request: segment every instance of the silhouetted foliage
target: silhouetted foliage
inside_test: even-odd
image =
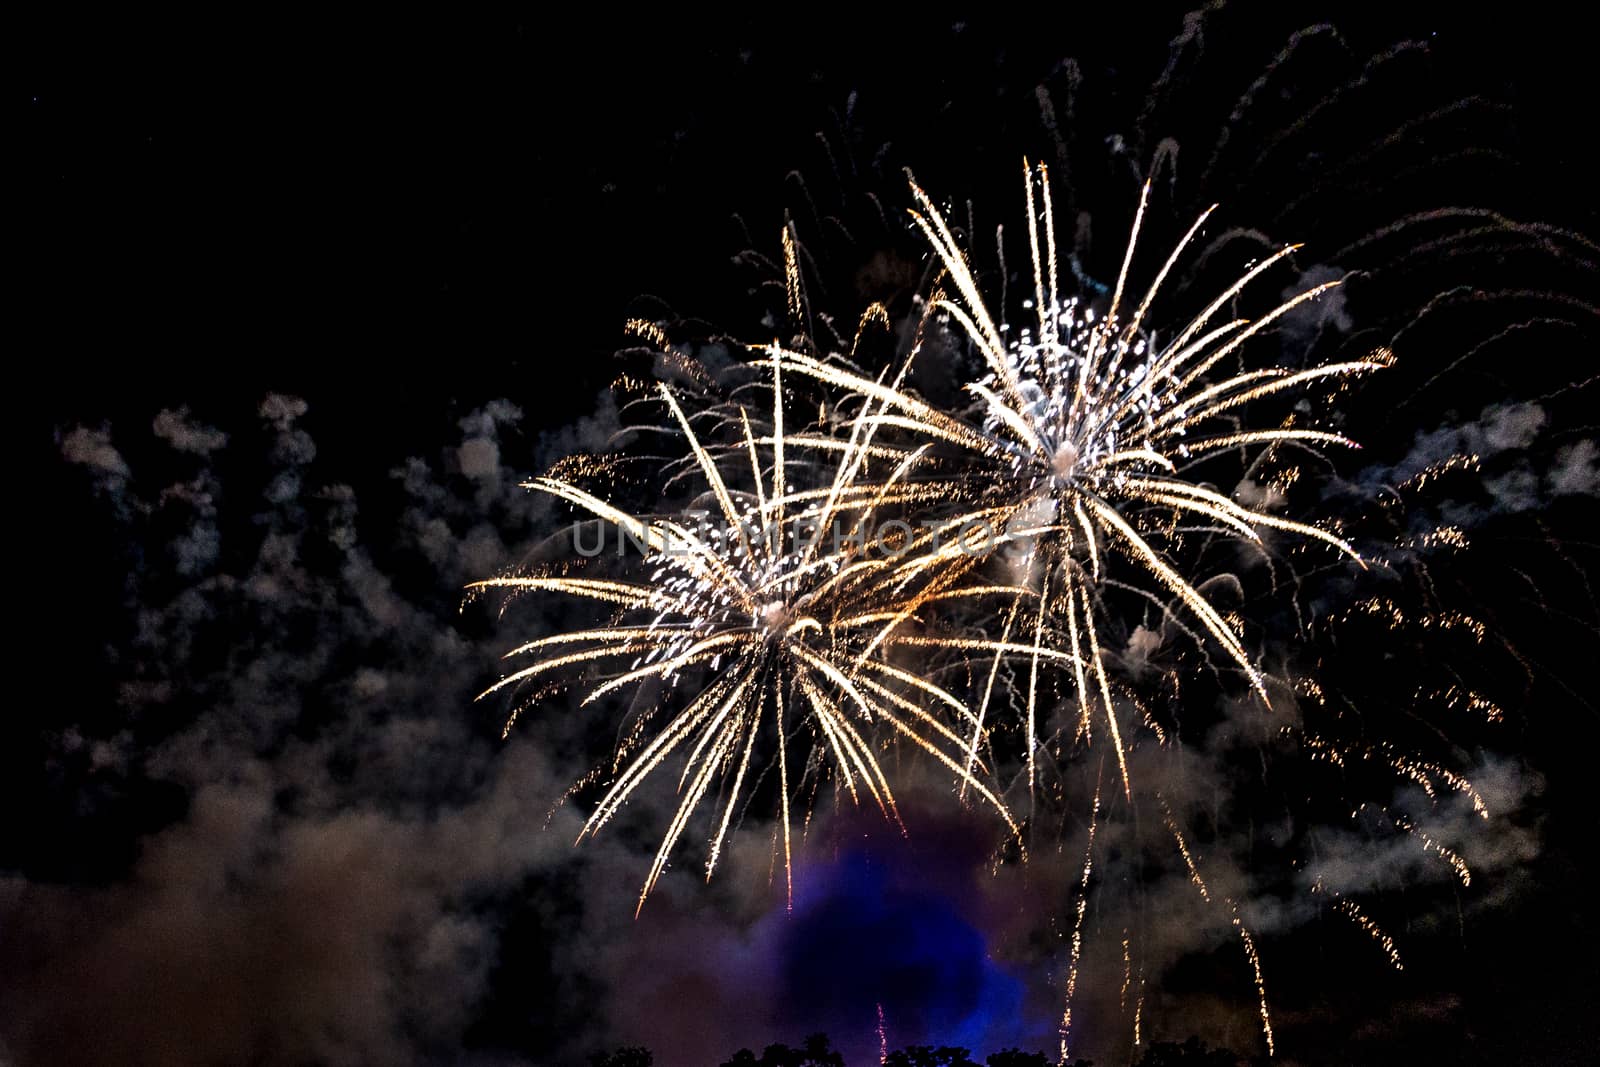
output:
[[[597,1053],[590,1057],[591,1067],[652,1067],[653,1055],[648,1049],[641,1047],[622,1047],[609,1054]]]
[[[1014,1048],[992,1053],[980,1065],[966,1048],[949,1046],[909,1046],[888,1053],[883,1067],[1056,1067],[1054,1060],[1042,1052],[1025,1052]],[[759,1056],[747,1048],[739,1050],[719,1067],[846,1067],[842,1054],[833,1049],[827,1035],[819,1034],[809,1036],[799,1048],[777,1043],[767,1046]],[[1148,1046],[1135,1067],[1242,1067],[1244,1062],[1239,1055],[1225,1048],[1211,1048],[1193,1035],[1182,1043],[1160,1042]],[[620,1049],[609,1057],[597,1056],[592,1061],[593,1067],[651,1067],[650,1053],[642,1048]],[[1093,1060],[1075,1059],[1067,1067],[1093,1067]]]
[[[815,1034],[806,1038],[802,1046],[797,1048],[781,1044],[773,1044],[766,1047],[759,1058],[749,1049],[741,1049],[720,1067],[846,1067],[841,1053],[832,1049],[829,1039],[823,1034]]]
[[[1043,1052],[1024,1052],[1013,1048],[990,1054],[985,1062],[987,1067],[1055,1067],[1055,1061],[1046,1056]],[[1093,1067],[1092,1060],[1076,1059],[1067,1067]]]
[[[909,1046],[903,1049],[890,1052],[884,1062],[885,1067],[982,1067],[971,1059],[967,1049],[956,1047]]]
[[[1136,1067],[1239,1067],[1241,1057],[1226,1048],[1211,1049],[1197,1037],[1191,1036],[1181,1044],[1169,1042],[1160,1042],[1150,1045]]]
[[[890,1052],[884,1062],[886,1067],[980,1067],[967,1049],[956,1047],[909,1046],[901,1050]],[[1014,1048],[990,1054],[985,1062],[986,1067],[1055,1067],[1055,1063],[1042,1052],[1023,1052]],[[1067,1067],[1092,1067],[1092,1061],[1078,1059]]]

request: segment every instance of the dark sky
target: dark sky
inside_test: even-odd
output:
[[[1453,4],[1313,9],[1240,2],[1185,19],[1185,8],[823,20],[789,7],[719,21],[601,11],[542,22],[456,16],[35,19],[8,33],[13,393],[20,399],[20,671],[4,743],[10,799],[0,855],[0,1063],[574,1063],[601,1046],[647,1042],[670,1067],[826,1027],[850,1050],[875,1048],[869,999],[904,1039],[1052,1048],[1060,972],[1046,942],[1062,869],[987,878],[988,834],[912,783],[933,848],[845,815],[822,817],[793,919],[772,906],[768,825],[753,818],[714,884],[675,875],[637,923],[631,911],[658,824],[645,815],[575,852],[575,806],[552,807],[613,739],[614,725],[553,709],[502,745],[498,708],[471,703],[531,615],[456,610],[462,585],[516,562],[554,519],[516,480],[602,438],[617,414],[598,394],[618,373],[630,314],[761,340],[774,256],[786,212],[813,256],[813,296],[849,323],[869,298],[905,315],[921,273],[902,168],[988,234],[1015,221],[1021,157],[1051,162],[1066,209],[1088,220],[1087,274],[1113,272],[1135,185],[1163,137],[1178,145],[1154,225],[1162,233],[1218,200],[1226,223],[1308,243],[1297,269],[1351,271],[1343,335],[1394,348],[1400,364],[1347,428],[1367,445],[1323,503],[1356,513],[1372,490],[1456,449],[1481,453],[1482,474],[1427,502],[1410,528],[1453,522],[1475,539],[1468,553],[1429,561],[1441,602],[1470,604],[1505,641],[1476,665],[1508,714],[1499,729],[1452,732],[1444,748],[1480,774],[1508,811],[1460,845],[1482,871],[1466,889],[1407,867],[1372,899],[1414,954],[1396,976],[1333,923],[1265,890],[1252,907],[1281,987],[1280,1046],[1288,1062],[1574,1062],[1595,1043],[1596,941],[1586,876],[1597,716],[1586,667],[1599,649],[1592,589],[1595,283],[1588,41],[1554,5],[1469,16]],[[1152,1033],[1257,1048],[1252,990],[1233,943],[1189,902],[1150,921],[1172,960],[1152,1001]],[[1352,705],[1403,724],[1416,661],[1479,656],[1410,635],[1365,634],[1316,648]],[[1241,818],[1210,846],[1250,857],[1276,830]],[[1384,862],[1329,834],[1321,862]],[[1443,208],[1483,209],[1387,233],[1394,221]],[[1182,879],[1150,885],[1148,908],[1178,900]],[[1110,907],[1095,920],[1114,956],[1118,920]],[[1299,792],[1299,780],[1271,778],[1251,793]],[[1121,956],[1088,973],[1105,994]]]

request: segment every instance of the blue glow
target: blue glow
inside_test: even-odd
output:
[[[997,1047],[1039,1027],[1024,1018],[1023,982],[990,959],[983,933],[964,918],[955,898],[916,878],[902,865],[853,849],[828,866],[814,866],[808,874],[782,946],[782,982],[789,1010],[809,1026],[842,1036],[875,1025],[877,1005],[882,1005],[888,1024],[890,1048],[911,1044],[959,1045],[975,1049]]]

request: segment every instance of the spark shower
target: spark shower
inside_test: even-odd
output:
[[[1223,690],[1268,712],[1319,693],[1315,677],[1281,677],[1250,645],[1251,622],[1225,581],[1185,573],[1195,544],[1229,544],[1289,568],[1379,567],[1334,526],[1288,515],[1287,494],[1304,469],[1358,444],[1333,427],[1326,398],[1393,364],[1385,347],[1326,362],[1299,352],[1260,356],[1275,325],[1310,308],[1339,281],[1306,286],[1251,316],[1239,311],[1297,251],[1291,244],[1247,264],[1189,314],[1168,323],[1168,280],[1194,253],[1215,208],[1206,210],[1160,259],[1140,244],[1152,187],[1145,182],[1114,285],[1091,285],[1061,261],[1047,168],[1023,167],[1031,288],[1015,323],[942,209],[913,181],[911,218],[935,264],[903,358],[877,368],[856,361],[862,334],[891,327],[885,307],[867,307],[848,351],[825,351],[806,330],[802,260],[792,228],[781,235],[790,339],[751,344],[730,366],[705,367],[654,322],[629,323],[673,372],[655,383],[618,381],[635,422],[613,453],[572,456],[526,485],[578,510],[567,557],[478,582],[472,590],[565,596],[594,606],[590,621],[531,638],[507,654],[514,666],[482,695],[516,694],[506,731],[525,710],[575,688],[586,706],[629,698],[614,755],[573,788],[598,792],[581,836],[598,834],[651,778],[674,766],[678,799],[637,898],[641,910],[702,806],[709,806],[704,876],[712,877],[731,831],[757,799],[776,814],[771,842],[792,900],[795,843],[821,799],[874,806],[901,823],[889,753],[907,745],[945,775],[959,801],[987,808],[1006,830],[996,862],[1026,863],[1068,813],[1087,828],[1073,899],[1061,905],[1073,929],[1061,987],[1061,1058],[1070,1055],[1084,921],[1102,826],[1115,819],[1163,839],[1197,894],[1234,928],[1255,990],[1262,1042],[1275,1049],[1265,963],[1237,900],[1207,882],[1204,858],[1168,797],[1140,780],[1133,753],[1181,749],[1182,734],[1154,712],[1137,672],[1119,669],[1120,612],[1137,603],[1158,643],[1181,647],[1183,667],[1167,670],[1175,689],[1186,671],[1206,670]],[[1484,801],[1463,775],[1396,746],[1361,747],[1303,730],[1300,743],[1324,761],[1374,760],[1429,791],[1460,792],[1487,818]],[[969,353],[976,368],[956,405],[933,405],[907,383],[931,343]],[[1142,1024],[1144,973],[1136,930],[1122,938],[1124,1008],[1136,1045]],[[1336,908],[1398,968],[1396,943],[1352,898],[1330,890]],[[1471,876],[1459,854],[1396,814],[1393,824],[1465,881]],[[1212,478],[1228,462],[1262,474],[1271,491],[1223,490]],[[611,528],[635,553],[590,551]],[[666,444],[664,453],[623,447],[640,439]],[[592,487],[634,492],[637,508]],[[1068,787],[1073,767],[1091,787]]]

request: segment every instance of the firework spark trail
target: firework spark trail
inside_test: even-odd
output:
[[[1072,1025],[1072,1006],[1075,997],[1082,949],[1083,927],[1089,896],[1089,883],[1092,875],[1095,838],[1101,807],[1101,789],[1104,767],[1103,760],[1097,778],[1095,794],[1092,804],[1083,865],[1079,882],[1062,1016],[1059,1029],[1060,1039],[1060,1063],[1068,1062]],[[1125,996],[1127,983],[1125,978],[1123,992]],[[1127,944],[1124,940],[1124,949],[1126,954]]]
[[[1230,897],[1224,897],[1223,901],[1229,910],[1230,922],[1239,935],[1252,971],[1258,999],[1258,1010],[1263,1036],[1269,1057],[1275,1053],[1275,1041],[1271,1021],[1268,998],[1260,956],[1251,933],[1244,923],[1236,902]],[[1170,810],[1163,801],[1164,820],[1177,845],[1186,865],[1190,879],[1206,902],[1212,903],[1212,895],[1199,870],[1198,864]]]
[[[1391,966],[1397,971],[1404,971],[1400,954],[1392,937],[1377,923],[1353,900],[1344,896],[1336,896],[1335,908],[1369,936],[1378,946]],[[1320,891],[1322,887],[1318,884],[1312,887],[1314,891]]]
[[[1347,758],[1354,757],[1386,765],[1399,776],[1419,786],[1430,801],[1438,802],[1438,789],[1434,779],[1441,781],[1449,788],[1467,797],[1475,813],[1480,819],[1489,820],[1490,813],[1484,798],[1470,780],[1437,764],[1400,753],[1392,743],[1382,742],[1375,746],[1342,744],[1314,735],[1306,735],[1303,740],[1313,756],[1343,767]]]
[[[1119,992],[1119,1008],[1125,1009],[1132,978],[1132,967],[1131,944],[1125,928],[1122,941],[1123,957],[1123,977]]]
[[[1135,973],[1131,937],[1125,928],[1122,942],[1123,964],[1123,978],[1119,993],[1119,1009],[1127,1010],[1130,992],[1134,993],[1134,999],[1131,1023],[1131,1040],[1132,1048],[1137,1049],[1142,1043],[1142,1019],[1145,981],[1143,960],[1139,963],[1137,971],[1137,990],[1134,989]]]
[[[1268,1003],[1268,996],[1263,974],[1261,960],[1252,935],[1243,922],[1235,902],[1229,898],[1227,902],[1231,912],[1231,921],[1239,934],[1252,968],[1254,982],[1258,997],[1258,1012],[1268,1055],[1275,1055],[1275,1041]]]
[[[996,679],[1004,652],[997,651],[992,660],[975,720],[965,763],[965,770],[969,775],[976,764],[978,748],[984,736],[984,722],[992,696]],[[1021,601],[1020,597],[1014,599],[1001,630],[999,641],[1002,645],[1007,643]],[[966,782],[962,780],[958,795],[965,800]]]
[[[1425,851],[1433,854],[1449,867],[1463,887],[1471,887],[1472,870],[1459,853],[1445,845],[1404,815],[1393,812],[1384,806],[1362,803],[1352,815],[1354,819],[1369,807],[1376,807],[1389,819],[1393,826],[1415,839]]]
[[[1142,1043],[1142,1018],[1145,995],[1145,982],[1141,965],[1138,993],[1135,1005],[1133,1024],[1133,1047],[1138,1048]]]

